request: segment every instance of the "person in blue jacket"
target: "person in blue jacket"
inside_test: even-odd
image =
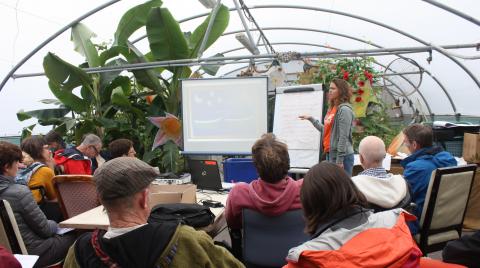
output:
[[[403,176],[411,186],[412,200],[417,206],[414,213],[418,220],[409,224],[410,230],[413,234],[419,233],[419,220],[421,216],[428,187],[432,171],[438,168],[458,165],[455,158],[448,152],[439,147],[433,145],[433,133],[431,127],[418,124],[413,124],[406,127],[403,131],[405,138],[404,144],[412,154],[400,162],[404,170]]]

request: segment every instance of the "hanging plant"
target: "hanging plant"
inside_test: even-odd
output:
[[[357,148],[359,141],[364,137],[370,135],[374,135],[383,139],[387,145],[397,133],[399,130],[391,125],[387,110],[388,105],[385,104],[381,98],[382,88],[373,86],[378,80],[380,73],[372,67],[374,59],[369,56],[364,58],[323,59],[311,65],[305,72],[298,75],[298,83],[303,84],[320,83],[328,86],[334,78],[340,78],[345,80],[351,85],[353,92],[351,100],[352,107],[354,111],[356,119],[354,123],[354,131],[353,135],[354,143],[354,148]]]

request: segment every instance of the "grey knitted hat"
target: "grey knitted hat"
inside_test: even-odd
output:
[[[93,176],[96,186],[97,192],[101,200],[112,200],[129,196],[141,191],[147,187],[159,174],[158,168],[155,168],[136,158],[128,157],[121,157],[108,161],[96,170]]]

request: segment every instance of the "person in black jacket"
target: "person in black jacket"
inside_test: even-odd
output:
[[[476,231],[473,235],[469,235],[463,236],[459,239],[449,242],[446,246],[443,251],[443,261],[449,263],[453,263],[462,265],[466,266],[470,268],[476,268],[480,267],[480,231]]]
[[[18,146],[7,142],[0,142],[0,198],[8,201],[12,208],[20,232],[28,252],[27,254],[40,255],[34,267],[42,267],[57,263],[64,258],[70,245],[74,243],[75,237],[73,233],[62,235],[56,235],[58,227],[56,222],[47,219],[36,203],[30,190],[27,186],[15,183],[14,178],[18,170],[18,165],[22,158],[22,152]]]

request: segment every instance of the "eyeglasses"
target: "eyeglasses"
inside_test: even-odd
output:
[[[95,152],[95,156],[99,155],[99,150],[95,147],[97,146],[93,146],[93,145],[89,147],[91,147],[91,149],[92,147]]]

